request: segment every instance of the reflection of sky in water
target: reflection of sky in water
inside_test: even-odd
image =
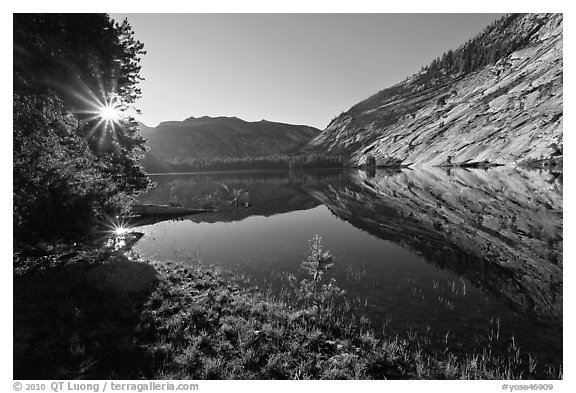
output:
[[[488,297],[465,280],[450,272],[436,268],[417,255],[399,246],[371,235],[334,216],[324,205],[309,210],[290,212],[269,217],[253,216],[234,222],[197,223],[192,221],[168,221],[139,228],[146,235],[136,244],[135,251],[145,258],[159,260],[201,261],[206,264],[220,264],[252,277],[254,284],[268,286],[274,273],[288,272],[298,274],[299,263],[305,259],[308,251],[308,241],[317,233],[321,235],[324,248],[333,254],[338,267],[334,272],[340,286],[347,290],[349,296],[367,300],[370,317],[377,327],[389,320],[389,329],[403,330],[407,326],[431,331],[441,337],[449,331],[461,341],[472,343],[475,336],[485,336],[490,319],[500,319],[502,323],[502,334],[514,335],[522,341],[530,342],[539,333],[528,319],[511,311],[503,301]],[[353,271],[360,274],[360,280],[346,280],[344,266],[351,266]]]
[[[345,260],[357,260],[385,266],[385,270],[402,268],[407,270],[418,269],[429,271],[435,270],[415,255],[392,243],[378,239],[336,218],[324,205],[305,211],[297,211],[269,217],[253,216],[234,222],[196,223],[188,220],[182,221],[165,222],[140,228],[146,235],[135,247],[144,257],[161,259],[178,258],[185,260],[191,257],[196,260],[199,256],[204,263],[216,263],[224,265],[233,265],[243,260],[248,260],[257,267],[271,258],[278,260],[277,268],[290,270],[306,257],[308,249],[308,241],[317,233],[323,238],[323,246],[336,256]]]

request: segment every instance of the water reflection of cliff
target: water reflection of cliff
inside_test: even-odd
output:
[[[416,252],[432,263],[460,274],[490,293],[507,298],[518,310],[548,319],[562,319],[562,185],[550,175],[507,168],[496,168],[488,170],[447,170],[434,169],[407,170],[394,174],[379,172],[375,174],[359,171],[352,174],[348,182],[337,185],[321,185],[307,188],[312,195],[326,205],[334,214],[356,226],[381,238],[392,241]]]

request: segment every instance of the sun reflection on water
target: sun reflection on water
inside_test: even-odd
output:
[[[113,218],[109,218],[105,226],[107,229],[105,230],[106,236],[104,247],[109,248],[116,251],[120,250],[126,247],[129,243],[134,234],[130,225],[118,216]]]

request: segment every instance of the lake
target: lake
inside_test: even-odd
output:
[[[135,228],[144,235],[133,249],[143,258],[163,261],[176,260],[188,263],[218,264],[244,277],[251,285],[278,290],[289,273],[304,277],[299,265],[308,255],[310,240],[318,233],[324,246],[334,257],[333,274],[338,284],[359,306],[356,311],[369,317],[377,331],[401,335],[422,332],[449,342],[465,351],[488,337],[519,345],[523,352],[531,352],[541,363],[562,364],[562,243],[562,178],[548,173],[501,167],[484,170],[447,169],[437,168],[395,171],[331,170],[297,172],[240,172],[161,175],[151,176],[157,186],[138,198],[144,203],[165,204],[171,199],[186,207],[219,206],[223,211],[189,216],[183,219],[160,221]]]

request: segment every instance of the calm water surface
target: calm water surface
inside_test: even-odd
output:
[[[562,181],[549,174],[501,168],[486,171],[446,170],[438,169],[397,172],[332,171],[312,172],[248,172],[152,176],[157,186],[139,198],[144,203],[166,204],[174,195],[185,207],[200,207],[210,199],[219,202],[230,201],[235,190],[245,190],[251,206],[235,209],[235,204],[225,204],[223,212],[189,216],[182,220],[163,221],[137,227],[144,235],[134,248],[142,257],[161,261],[178,260],[190,263],[219,264],[248,277],[253,285],[277,288],[283,274],[292,273],[303,278],[299,266],[308,254],[308,242],[316,233],[322,237],[322,243],[335,257],[334,275],[349,297],[361,299],[364,306],[361,311],[369,316],[377,330],[386,325],[387,331],[403,333],[409,329],[455,340],[466,348],[499,328],[501,340],[515,339],[523,349],[536,355],[541,361],[560,364],[562,356]]]

